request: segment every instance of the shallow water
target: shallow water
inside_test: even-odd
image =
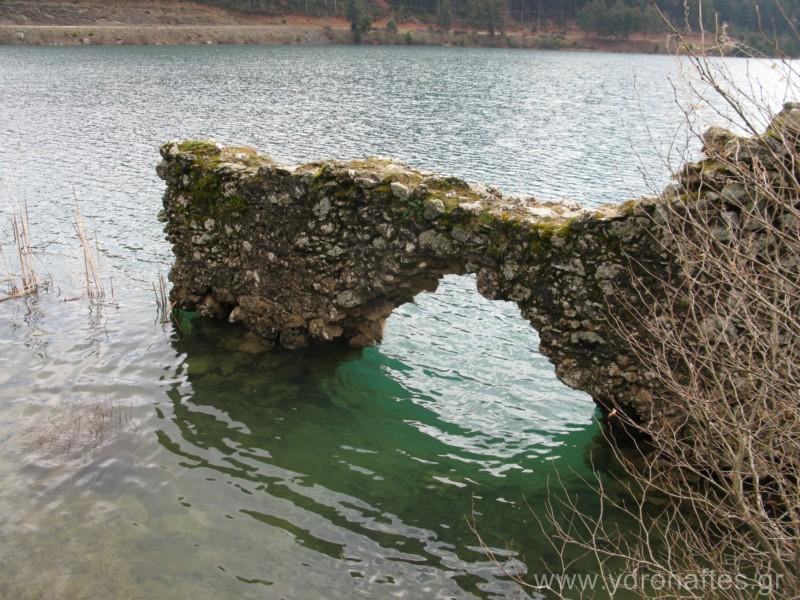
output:
[[[158,324],[151,284],[172,259],[156,217],[163,187],[154,174],[158,145],[169,138],[205,137],[257,146],[283,162],[389,154],[416,166],[495,184],[506,192],[572,198],[590,204],[647,194],[637,155],[657,187],[666,183],[665,168],[652,147],[667,148],[680,122],[670,82],[676,63],[665,57],[520,51],[406,48],[147,47],[143,48],[0,48],[0,198],[5,213],[13,202],[27,202],[41,270],[51,273],[55,289],[34,299],[0,303],[0,515],[0,598],[408,598],[527,597],[486,559],[468,522],[473,516],[486,542],[529,564],[556,560],[531,513],[540,513],[549,480],[557,474],[588,508],[594,496],[578,477],[587,474],[585,455],[597,431],[591,399],[558,383],[551,365],[537,353],[537,337],[512,304],[483,300],[471,278],[446,277],[435,294],[423,294],[390,317],[384,343],[361,352],[321,348],[292,353],[268,352],[234,326],[196,320]],[[72,222],[73,192],[97,241],[108,293],[113,283],[114,301],[98,309],[79,299],[81,265]],[[0,222],[5,257],[9,255],[10,229]]]

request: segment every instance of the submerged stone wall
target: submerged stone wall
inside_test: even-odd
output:
[[[326,161],[288,168],[248,148],[224,148],[206,140],[164,144],[158,173],[167,183],[162,217],[175,254],[171,298],[178,307],[243,323],[246,328],[289,350],[314,342],[342,342],[361,347],[380,341],[385,321],[395,307],[412,300],[421,291],[435,289],[442,275],[476,273],[479,293],[488,298],[513,301],[540,335],[540,351],[554,363],[557,375],[566,385],[589,392],[601,406],[622,406],[645,419],[664,408],[653,405],[653,382],[620,338],[613,320],[625,317],[628,303],[642,302],[631,276],[656,290],[675,268],[659,241],[657,223],[664,203],[685,201],[680,196],[706,168],[702,163],[683,169],[683,184],[657,199],[644,199],[591,210],[572,204],[505,197],[492,188],[468,184],[459,179],[423,173],[388,160]],[[707,201],[719,204],[717,213],[724,214],[724,200],[718,193]]]

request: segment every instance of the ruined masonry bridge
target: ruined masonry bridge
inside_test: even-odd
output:
[[[553,362],[558,377],[567,385],[588,392],[602,408],[622,406],[629,414],[648,419],[666,408],[656,399],[665,397],[618,333],[620,320],[635,328],[629,308],[641,299],[642,285],[655,297],[676,266],[659,238],[659,221],[668,202],[683,202],[712,159],[684,167],[679,182],[659,197],[590,209],[567,203],[505,197],[494,189],[419,171],[385,159],[316,162],[289,169],[249,148],[226,148],[208,140],[165,143],[158,173],[167,183],[162,218],[176,257],[171,273],[173,303],[182,308],[233,321],[287,349],[323,342],[366,346],[380,341],[385,321],[394,308],[412,300],[421,291],[434,290],[443,274],[476,274],[479,293],[488,298],[516,302],[523,316],[540,334],[540,351]],[[726,210],[719,193],[705,198],[705,210],[711,217]],[[708,134],[707,143],[730,144],[734,137],[718,129]],[[719,189],[730,187],[722,170],[715,169]]]

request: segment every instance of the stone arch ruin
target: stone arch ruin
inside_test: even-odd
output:
[[[422,172],[385,159],[316,162],[293,168],[282,166],[249,148],[225,148],[208,140],[165,143],[157,173],[167,182],[162,219],[175,254],[171,298],[177,307],[243,323],[246,328],[288,349],[321,342],[339,342],[361,347],[380,341],[384,323],[395,307],[412,300],[419,291],[435,289],[442,275],[475,273],[479,293],[488,298],[513,301],[540,336],[540,351],[551,360],[560,379],[569,386],[588,392],[601,407],[620,406],[640,418],[653,418],[656,385],[620,337],[618,323],[631,315],[625,308],[643,300],[638,292],[644,285],[654,298],[676,266],[660,241],[658,223],[667,202],[699,208],[711,219],[730,212],[724,194],[736,188],[712,157],[683,167],[679,183],[660,196],[593,209],[567,203],[505,197],[492,188]],[[740,138],[712,129],[705,142],[719,151],[756,154],[769,138]]]

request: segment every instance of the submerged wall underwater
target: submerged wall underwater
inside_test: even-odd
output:
[[[540,351],[554,363],[558,377],[569,386],[588,392],[602,408],[621,406],[644,420],[671,410],[659,400],[666,396],[620,335],[620,322],[635,330],[634,307],[659,296],[659,290],[676,276],[676,264],[659,225],[676,204],[702,212],[705,222],[718,225],[719,236],[729,235],[731,199],[745,193],[714,157],[684,167],[675,183],[660,196],[591,209],[572,204],[505,197],[493,188],[465,183],[460,179],[424,173],[385,159],[316,162],[293,168],[282,166],[248,148],[224,148],[209,140],[165,143],[157,173],[167,182],[162,218],[175,254],[171,298],[177,307],[243,323],[247,329],[291,350],[314,342],[342,341],[359,348],[380,341],[385,321],[395,307],[412,300],[419,291],[435,289],[442,275],[475,273],[479,292],[487,298],[513,301],[540,335]],[[772,138],[739,138],[715,128],[707,134],[707,147],[737,153],[736,160],[754,156]]]

